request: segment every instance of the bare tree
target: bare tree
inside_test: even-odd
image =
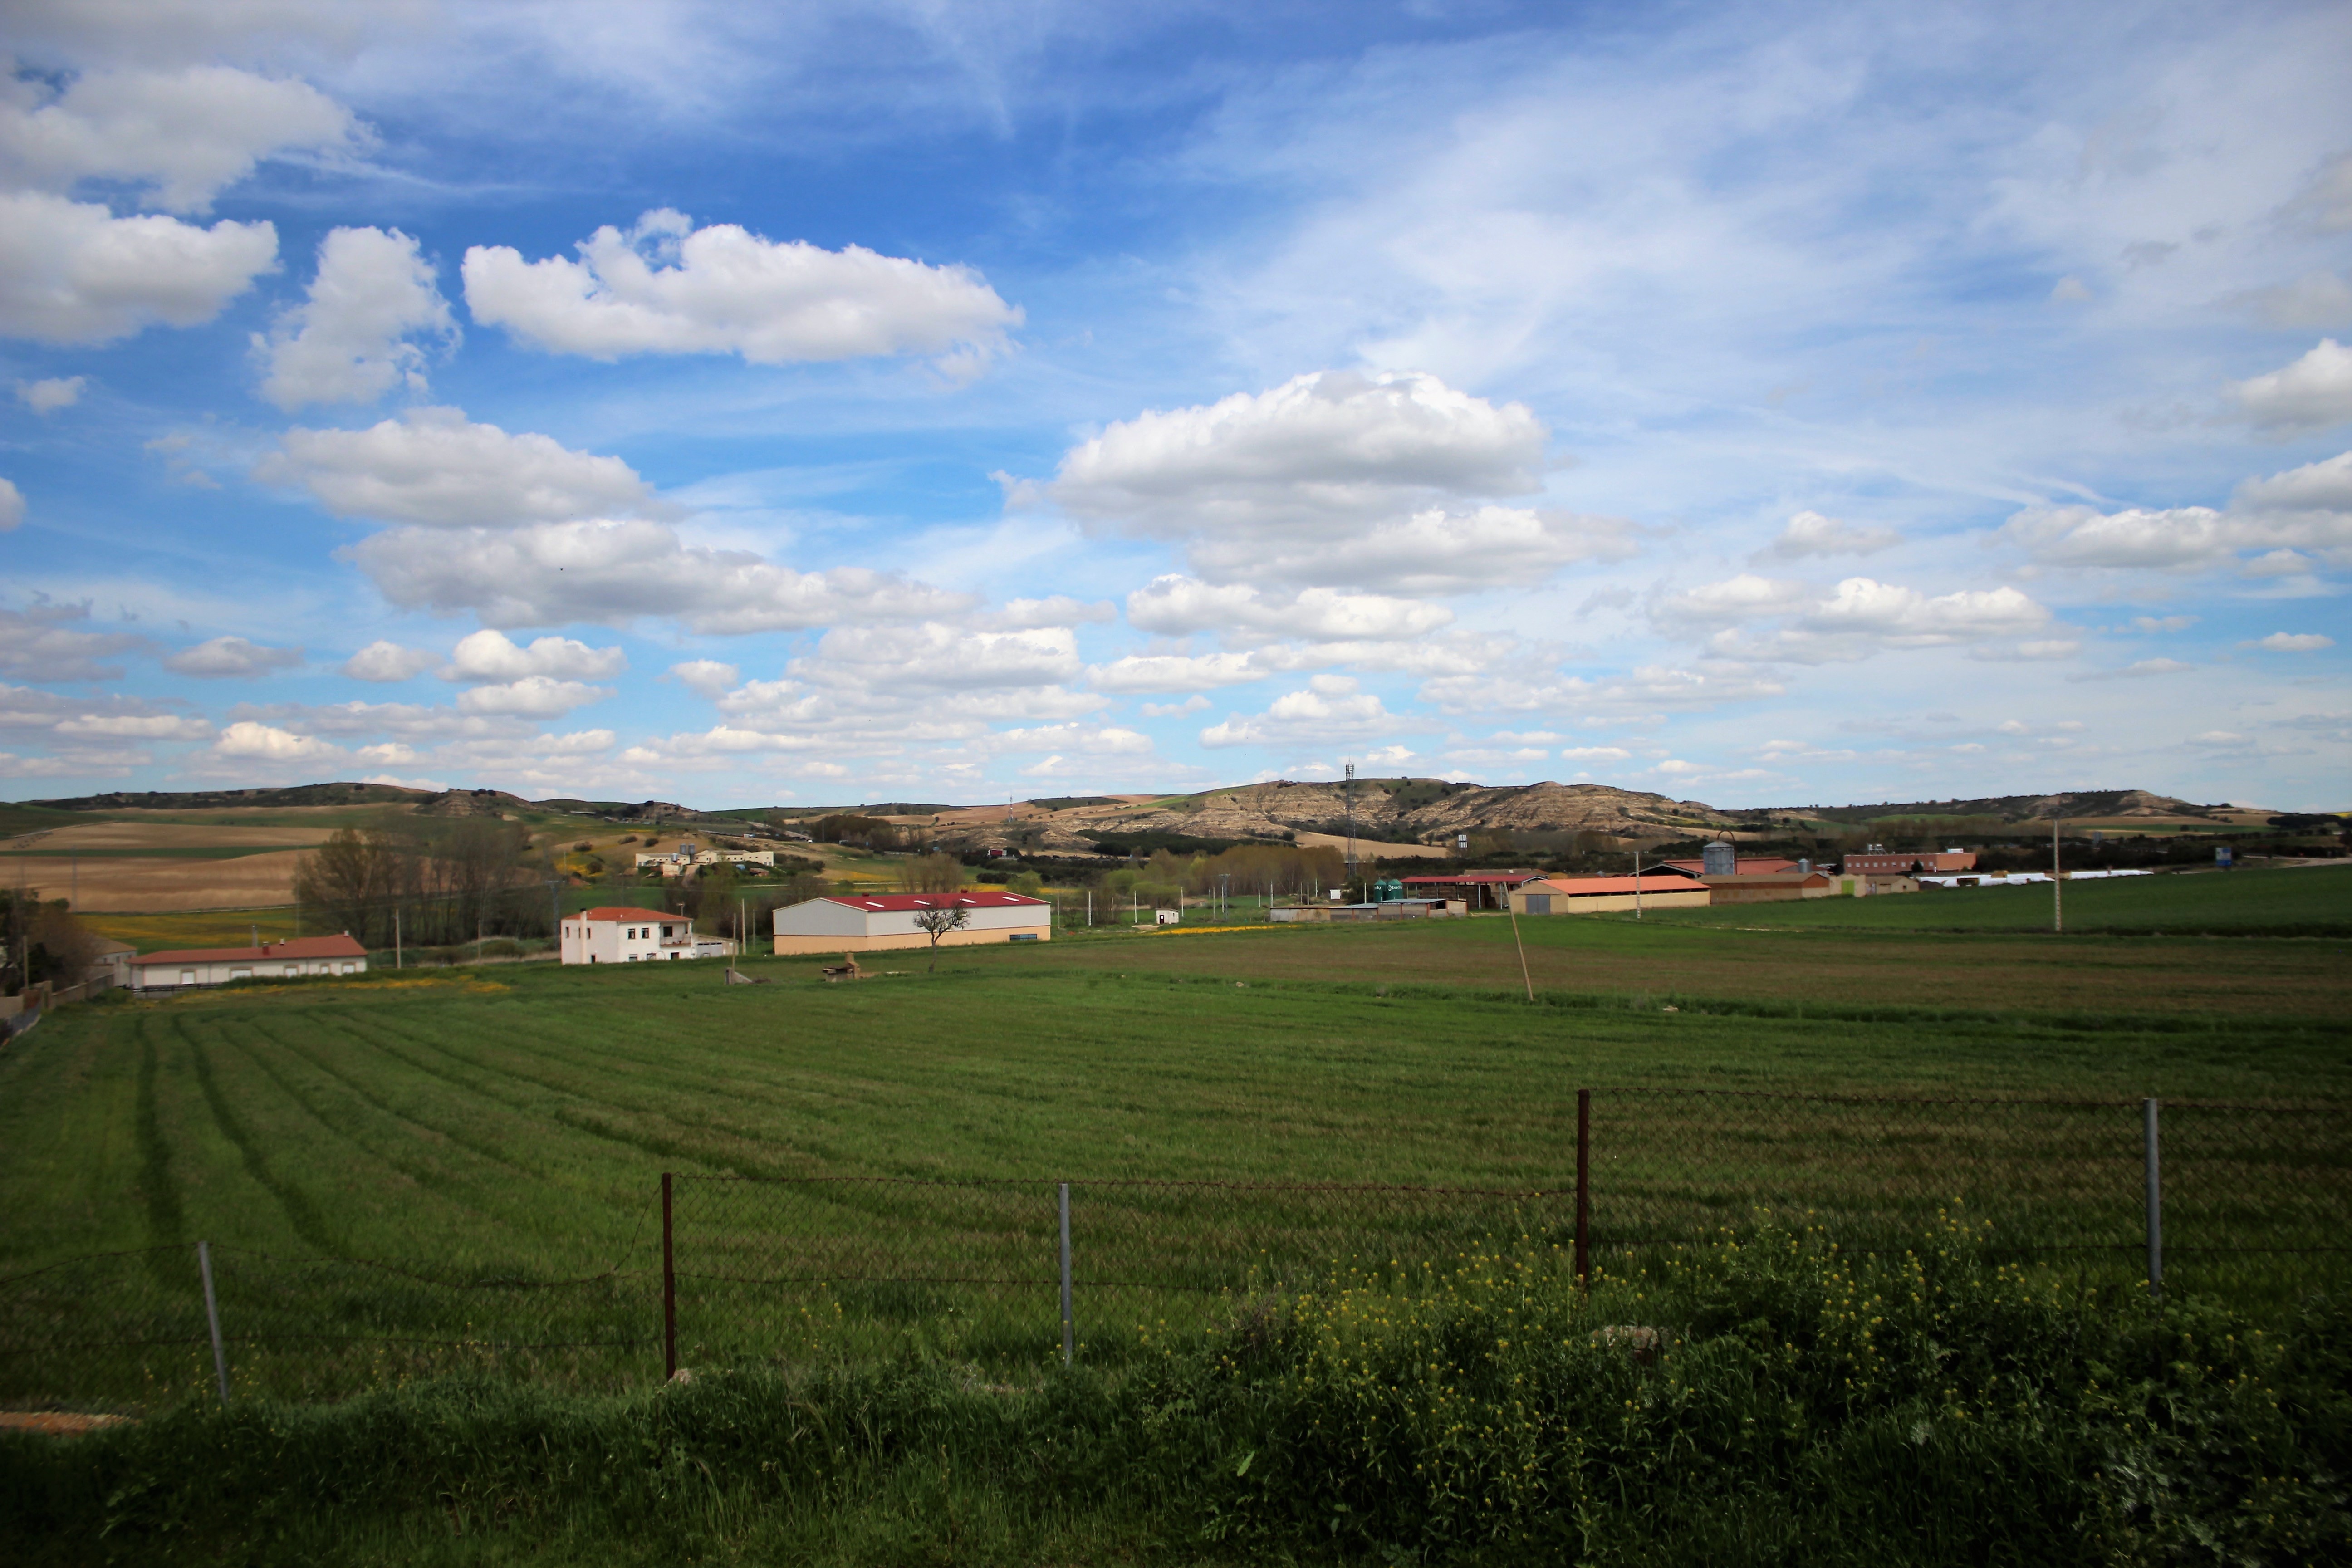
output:
[[[952,931],[962,929],[968,924],[968,910],[960,902],[950,904],[935,904],[919,909],[915,917],[916,927],[929,936],[930,947],[929,972],[936,973],[936,951],[941,937]]]

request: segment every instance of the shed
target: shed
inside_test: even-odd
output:
[[[131,988],[142,992],[216,985],[241,980],[354,975],[367,972],[367,952],[360,942],[346,933],[240,947],[163,951],[131,958],[126,964]]]
[[[1552,878],[1528,883],[1510,895],[1513,912],[1530,915],[1598,913],[1611,910],[1707,907],[1715,899],[1711,889],[1685,877],[1672,876]]]

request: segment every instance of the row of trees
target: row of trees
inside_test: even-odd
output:
[[[37,890],[0,889],[0,994],[16,994],[27,985],[50,982],[68,986],[87,978],[96,965],[100,940],[72,916],[67,900],[42,900]]]
[[[424,946],[469,941],[479,935],[545,937],[553,935],[552,865],[531,852],[528,832],[520,824],[497,818],[469,817],[387,829],[342,828],[299,863],[294,880],[295,898],[311,919],[351,934],[371,949],[394,943],[395,919],[402,941]]]

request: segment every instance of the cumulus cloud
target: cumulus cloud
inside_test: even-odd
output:
[[[300,762],[335,758],[344,754],[341,748],[322,740],[253,721],[238,721],[225,728],[212,748],[213,755],[224,759],[248,759],[269,763]]]
[[[2158,510],[2135,508],[2107,514],[2087,506],[2026,509],[2013,515],[1994,537],[2021,548],[2037,563],[2055,566],[2193,571],[2208,568],[2244,553],[2300,550],[2340,552],[2352,549],[2352,451],[2240,485],[2225,510],[2200,506]]]
[[[583,623],[620,626],[643,617],[673,617],[696,632],[718,634],[805,629],[821,626],[917,620],[965,609],[973,599],[860,567],[804,574],[772,564],[750,552],[688,545],[666,525],[648,521],[580,521],[541,524],[503,531],[397,528],[361,541],[349,552],[392,602],[404,607],[474,612],[489,626],[513,627]]]
[[[739,683],[741,675],[738,666],[712,659],[697,659],[670,666],[662,679],[676,681],[702,697],[714,700]]]
[[[92,71],[76,78],[60,91],[39,79],[9,72],[0,76],[0,179],[13,185],[66,193],[86,177],[117,180],[143,187],[152,204],[173,212],[202,212],[222,188],[249,174],[261,159],[286,153],[331,153],[354,144],[359,131],[350,110],[307,84],[217,66],[198,66],[176,71]]]
[[[26,515],[26,508],[22,493],[13,482],[4,478],[0,478],[0,532],[10,531],[20,526]]]
[[[468,635],[456,645],[447,665],[438,672],[441,679],[452,681],[512,681],[532,678],[595,679],[615,675],[627,668],[625,652],[618,646],[597,649],[574,639],[551,636],[537,638],[525,648],[496,630],[486,628]]]
[[[1042,598],[1016,598],[1010,600],[990,618],[992,626],[1005,629],[1057,626],[1069,626],[1116,620],[1118,610],[1108,602],[1082,601],[1069,595],[1053,595]]]
[[[205,678],[249,678],[300,665],[304,657],[302,649],[267,647],[233,635],[215,637],[163,658],[163,667],[177,673]]]
[[[626,232],[607,225],[577,247],[582,258],[530,261],[508,246],[469,248],[462,267],[467,307],[478,321],[504,327],[517,338],[540,348],[609,361],[638,353],[738,353],[750,363],[772,364],[913,353],[946,355],[950,369],[974,371],[1004,347],[1005,333],[1024,320],[971,268],[887,257],[854,246],[834,252],[801,241],[772,242],[732,224],[696,228],[684,214],[662,208],[646,214]]]
[[[204,720],[176,715],[103,715],[85,714],[58,722],[54,727],[57,733],[69,737],[131,739],[159,741],[193,741],[205,739],[213,733],[213,726]]]
[[[303,303],[285,313],[268,334],[253,336],[253,351],[266,368],[262,395],[289,413],[312,403],[368,403],[398,385],[419,394],[426,389],[424,350],[413,337],[453,341],[457,331],[447,304],[438,291],[433,268],[420,254],[416,239],[397,230],[338,227],[320,244],[318,269]]]
[[[1791,516],[1782,531],[1762,553],[1790,561],[1812,556],[1874,553],[1901,542],[1903,535],[1890,529],[1852,526],[1811,510],[1804,510]]]
[[[340,668],[345,677],[373,682],[397,682],[412,679],[438,662],[438,657],[429,650],[406,647],[381,638],[358,651]]]
[[[2284,437],[2324,428],[2352,420],[2352,351],[2326,338],[2302,357],[2277,371],[2233,384],[2228,390],[2242,413],[2257,427]]]
[[[89,605],[40,604],[23,611],[0,609],[0,675],[48,681],[109,680],[121,677],[121,667],[102,662],[109,658],[145,647],[147,639],[132,634],[94,632],[74,629],[73,624],[89,619]]]
[[[73,405],[79,401],[88,381],[85,376],[75,376],[68,378],[49,378],[16,384],[19,399],[37,415],[45,416],[60,409]]]
[[[1784,695],[1786,688],[1769,676],[1734,659],[1702,659],[1696,668],[1654,665],[1641,666],[1623,675],[1594,679],[1539,671],[1502,670],[1434,678],[1423,683],[1419,695],[1450,715],[1486,718],[1502,713],[1591,713],[1643,720],[1664,710],[1697,710]]]
[[[814,658],[793,661],[793,672],[803,679],[821,684],[936,691],[993,688],[1049,686],[1075,678],[1082,669],[1073,633],[1064,626],[1000,632],[970,630],[937,621],[899,627],[847,627],[828,631],[819,642]]]
[[[2241,647],[2258,647],[2273,651],[2297,652],[2314,652],[2335,647],[2335,639],[2321,634],[2294,634],[2280,632],[2257,639],[2240,643]]]
[[[1251,744],[1307,744],[1367,736],[1410,722],[1389,711],[1376,694],[1361,692],[1354,678],[1327,674],[1312,678],[1307,688],[1278,696],[1260,715],[1231,715],[1225,721],[1202,730],[1199,739],[1202,745],[1215,750]]]
[[[1149,411],[1068,450],[1050,483],[1006,482],[1013,501],[1049,499],[1090,531],[1181,542],[1195,573],[1210,581],[1386,588],[1432,594],[1528,582],[1576,560],[1626,558],[1637,548],[1622,521],[1493,503],[1539,489],[1547,431],[1523,404],[1490,404],[1422,374],[1327,372],[1300,375],[1278,387],[1171,411]]]
[[[509,434],[495,425],[472,423],[457,407],[416,407],[362,430],[297,428],[285,433],[279,451],[264,457],[253,472],[264,482],[306,488],[331,514],[431,527],[490,528],[596,518],[675,517],[679,509],[660,500],[623,459],[568,449],[545,434]]]
[[[1127,597],[1127,617],[1139,630],[1162,636],[1184,636],[1210,630],[1328,638],[1384,639],[1420,637],[1453,621],[1452,612],[1443,607],[1404,598],[1312,588],[1290,595],[1268,595],[1246,584],[1210,584],[1192,578],[1165,574]]]
[[[478,686],[458,694],[455,705],[461,713],[551,719],[613,695],[613,689],[537,675],[500,684]]]
[[[1131,729],[1091,723],[1068,722],[991,731],[980,742],[980,749],[992,752],[1073,752],[1090,756],[1135,756],[1151,754],[1155,747],[1150,737]]]
[[[1091,683],[1103,691],[1121,694],[1198,691],[1204,688],[1242,684],[1266,678],[1272,671],[1248,653],[1223,652],[1200,656],[1163,655],[1129,655],[1089,669]]]
[[[126,337],[154,321],[184,328],[210,321],[276,263],[277,237],[271,223],[220,221],[206,228],[155,214],[116,218],[107,207],[39,192],[0,192],[0,333],[60,344],[98,344]]]
[[[1856,661],[1882,650],[1952,647],[2021,636],[2041,628],[2051,618],[2049,610],[2013,587],[1966,590],[1932,597],[1911,588],[1858,576],[1842,581],[1827,598],[1807,598],[1800,606],[1758,611],[1759,615],[1786,616],[1783,626],[1760,638],[1747,637],[1736,627],[1726,627],[1710,641],[1711,651],[1734,658],[1816,663]]]

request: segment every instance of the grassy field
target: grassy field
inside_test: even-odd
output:
[[[264,942],[289,939],[297,934],[297,910],[290,905],[236,910],[130,914],[85,914],[82,922],[101,936],[132,944],[142,953],[184,948],[248,945],[257,932]]]

